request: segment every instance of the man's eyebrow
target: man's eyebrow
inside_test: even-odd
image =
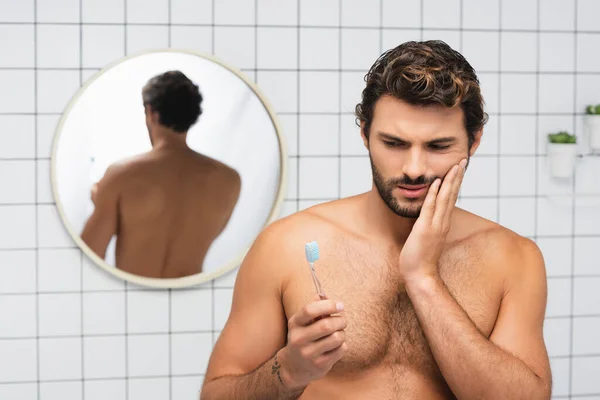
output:
[[[452,143],[456,142],[457,138],[452,136],[446,136],[448,137],[443,137],[432,139],[426,143],[433,144]],[[403,143],[407,143],[409,142],[397,136],[382,132],[378,132],[378,133],[382,138],[394,141],[403,142]]]
[[[452,143],[456,141],[456,137],[440,137],[442,138],[437,138],[430,141],[428,142],[431,143]]]
[[[379,136],[383,137],[385,139],[401,142],[405,142],[407,141],[397,136],[392,135],[387,133],[382,132],[378,132]]]

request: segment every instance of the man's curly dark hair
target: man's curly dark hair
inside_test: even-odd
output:
[[[203,98],[199,90],[199,86],[195,84],[184,74],[179,70],[165,72],[150,79],[142,91],[143,104],[151,107],[153,111],[158,112],[160,124],[173,130],[178,133],[183,133],[188,131],[197,121],[202,112],[201,105]]]

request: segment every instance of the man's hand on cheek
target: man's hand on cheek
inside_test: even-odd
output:
[[[419,217],[415,223],[399,257],[399,266],[402,278],[406,281],[425,277],[438,275],[438,262],[445,243],[447,234],[450,228],[451,218],[463,179],[467,160],[463,159],[459,164],[450,169],[442,181],[438,179],[431,184],[422,207]]]

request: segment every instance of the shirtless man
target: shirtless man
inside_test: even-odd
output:
[[[213,159],[195,152],[186,145],[187,132],[197,121],[201,113],[202,96],[197,86],[179,71],[170,71],[150,79],[142,92],[147,126],[153,149],[146,153],[112,164],[92,192],[95,209],[87,222],[81,235],[84,242],[103,259],[112,236],[116,235],[116,267],[136,275],[155,278],[178,278],[202,272],[203,261],[211,244],[226,226],[237,202],[241,186],[240,176],[235,170]]]
[[[370,70],[357,112],[364,144],[369,151],[374,181],[372,191],[306,209],[269,225],[257,239],[240,268],[234,290],[231,313],[210,358],[201,395],[201,400],[250,399],[377,399],[550,399],[551,376],[543,332],[547,292],[544,261],[536,244],[499,225],[454,206],[467,162],[479,145],[487,117],[475,72],[463,57],[442,42],[407,42],[383,54]],[[315,267],[328,299],[319,301],[304,257],[304,243],[317,240],[321,253]]]

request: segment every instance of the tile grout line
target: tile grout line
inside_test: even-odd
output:
[[[38,131],[39,127],[38,120],[38,73],[37,69],[38,63],[38,48],[37,1],[35,1],[33,9],[34,27],[34,103],[34,138],[35,146],[34,153],[36,160],[36,164],[34,170],[35,186],[34,188],[36,205],[34,210],[35,226],[35,280],[35,287],[36,293],[35,298],[36,352],[36,361],[37,399],[41,400],[40,351],[40,313],[39,278],[39,233],[38,192],[38,187],[37,183],[38,179],[37,165],[38,149],[38,142],[39,138]]]

